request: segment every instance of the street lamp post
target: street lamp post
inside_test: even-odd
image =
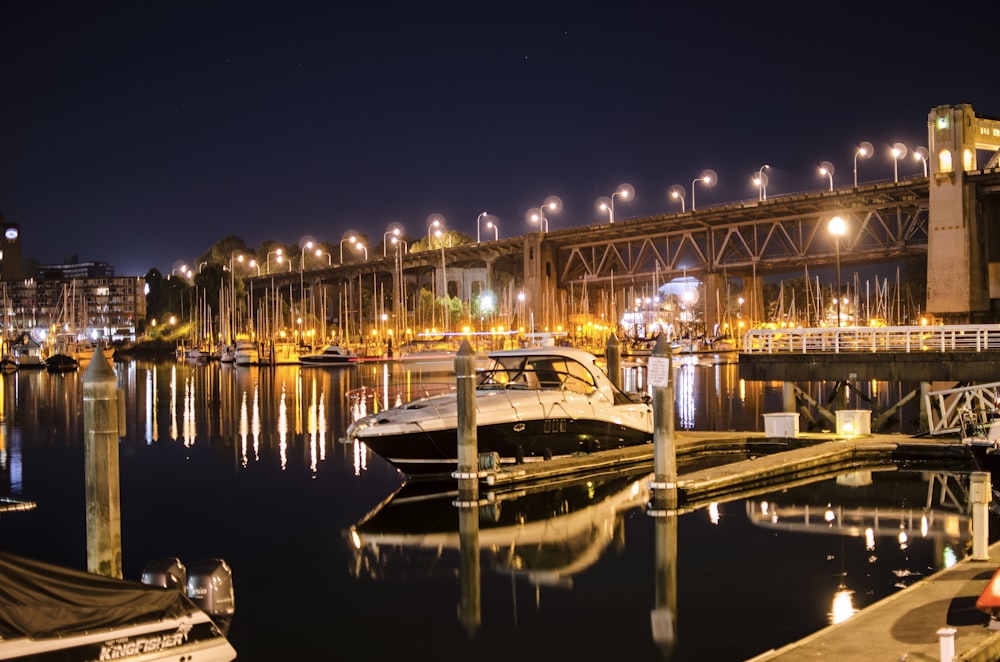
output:
[[[685,194],[686,192],[684,187],[680,185],[672,185],[668,190],[668,196],[673,199],[680,201],[682,208],[682,213],[685,213]]]
[[[398,237],[400,233],[400,229],[397,227],[389,230],[384,233],[383,244],[383,256],[386,257],[387,253],[388,238],[390,234],[393,235],[393,238]]]
[[[858,157],[867,158],[873,154],[873,146],[868,142],[862,142],[856,151],[854,157],[854,187],[858,187],[857,172],[857,167]]]
[[[266,256],[266,270],[269,275],[271,273],[270,260],[270,255],[276,255],[277,257],[276,262],[280,263],[283,252],[283,248],[279,248],[274,251],[268,252]]]
[[[835,171],[833,164],[827,160],[820,163],[819,171],[821,175],[828,177],[829,183],[829,191],[834,191],[833,175]]]
[[[894,182],[898,184],[898,160],[906,156],[907,150],[906,146],[901,143],[895,143],[891,149],[891,153],[893,157],[894,165]]]
[[[614,209],[614,201],[616,196],[626,200],[634,195],[634,189],[630,184],[624,183],[619,185],[615,192],[608,198],[602,198],[598,200],[598,208],[603,211],[607,211],[609,215],[609,223],[612,224],[615,222]]]
[[[449,331],[450,303],[450,298],[448,290],[445,253],[444,248],[445,248],[444,241],[445,237],[442,231],[438,230],[435,234],[439,239],[440,246],[441,250],[442,266],[443,296],[445,302],[444,313],[444,325],[446,335]]]
[[[345,241],[353,246],[357,239],[355,235],[350,235],[344,238],[340,242],[340,263],[343,264],[343,258],[344,260],[343,252],[343,248]]]
[[[928,176],[928,170],[927,159],[929,155],[927,149],[923,147],[918,147],[914,149],[914,158],[922,163],[923,171],[923,176],[926,177]]]
[[[332,255],[328,252],[324,251],[317,247],[314,254],[318,259],[325,254],[328,258],[328,266],[332,266]]]
[[[443,216],[436,214],[432,214],[427,218],[428,226],[428,249],[431,249],[431,238],[434,228],[443,227],[444,220]]]
[[[759,201],[766,200],[766,192],[767,178],[763,171],[770,168],[769,164],[765,164],[758,170],[758,174],[754,182],[759,190]]]
[[[493,229],[494,233],[494,241],[498,241],[498,226],[492,221],[487,221],[487,229]]]
[[[543,211],[547,208],[553,212],[558,212],[561,208],[562,203],[560,198],[556,196],[549,196],[542,204],[537,211],[533,210],[529,210],[529,221],[539,223],[539,230],[544,233],[548,233],[548,221]]]
[[[477,244],[481,242],[480,233],[481,223],[482,219],[488,215],[485,210],[478,215],[477,220]]]
[[[691,190],[692,194],[692,211],[695,211],[695,184],[700,181],[709,187],[713,186],[717,181],[717,175],[712,169],[706,169],[695,179],[692,182]]]
[[[364,261],[368,262],[368,250],[366,245],[362,241],[357,241],[354,245],[355,249],[360,249],[364,251]]]
[[[836,296],[836,307],[837,327],[841,327],[841,281],[840,258],[840,240],[846,233],[847,228],[845,220],[839,216],[835,216],[828,222],[828,230],[834,238],[835,245],[837,289]]]

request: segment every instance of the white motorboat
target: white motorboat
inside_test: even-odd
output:
[[[243,366],[258,365],[260,361],[258,348],[255,342],[246,337],[237,337],[234,352],[234,364],[238,366]]]
[[[626,394],[611,381],[591,353],[575,348],[554,346],[497,351],[489,354],[490,366],[478,374],[475,395],[478,453],[489,456],[494,453],[500,464],[516,464],[578,453],[652,443],[653,413],[648,398]],[[447,477],[457,469],[457,396],[455,392],[417,399],[361,418],[348,426],[347,438],[360,441],[408,476]]]
[[[143,583],[116,579],[53,565],[0,551],[0,656],[0,660],[186,660],[192,662],[222,662],[236,659],[236,652],[225,636],[233,605],[230,577],[227,585],[225,563],[216,559],[207,574],[191,574],[176,560],[152,568],[167,571],[143,573]],[[147,581],[147,576],[165,579],[170,583],[159,584]],[[205,597],[191,598],[192,592]]]
[[[338,366],[351,364],[357,361],[357,356],[349,350],[337,344],[327,344],[318,352],[302,354],[299,358],[302,365],[323,366],[334,365]]]

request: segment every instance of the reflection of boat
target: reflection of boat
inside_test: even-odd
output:
[[[651,406],[622,392],[597,365],[594,354],[566,346],[497,351],[490,354],[490,366],[478,374],[475,395],[478,450],[480,454],[497,454],[500,463],[513,463],[652,442],[653,419]],[[457,395],[451,393],[419,399],[361,418],[349,426],[346,436],[360,441],[408,475],[449,476],[457,467]]]
[[[170,588],[110,578],[57,566],[0,552],[0,592],[5,606],[0,611],[0,659],[103,660],[120,659],[214,661],[232,660],[237,656],[223,630],[207,612],[211,607],[196,603],[175,586]],[[184,579],[190,591],[191,581]]]
[[[314,365],[318,366],[329,365],[345,365],[357,360],[357,356],[340,345],[328,344],[319,351],[314,353],[303,354],[299,357],[302,365]]]
[[[610,543],[621,535],[621,519],[626,511],[644,506],[649,497],[648,483],[651,476],[648,467],[628,472],[581,476],[554,482],[483,493],[478,508],[478,549],[487,553],[496,571],[524,577],[535,585],[571,586],[572,576],[597,562]],[[429,484],[417,482],[406,484],[348,531],[348,540],[356,556],[355,571],[378,576],[390,573],[396,568],[409,573],[414,567],[413,558],[423,551],[436,557],[430,567],[439,567],[441,550],[459,551],[462,540],[458,509],[454,504],[457,491],[430,493],[420,488]]]

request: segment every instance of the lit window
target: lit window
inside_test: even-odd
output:
[[[952,172],[952,158],[950,150],[942,150],[939,154],[939,171],[942,173],[948,173]]]

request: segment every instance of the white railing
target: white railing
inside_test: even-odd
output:
[[[925,408],[928,418],[929,434],[934,435],[948,434],[958,432],[964,437],[973,437],[995,421],[1000,403],[1000,382],[960,387],[925,393]]]
[[[989,350],[1000,350],[1000,324],[984,325],[914,326],[765,329],[750,330],[744,337],[742,351],[748,353],[872,352],[937,352],[960,351],[981,352]]]

